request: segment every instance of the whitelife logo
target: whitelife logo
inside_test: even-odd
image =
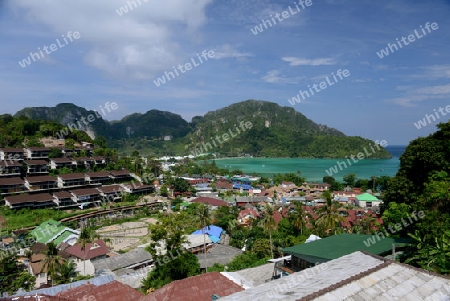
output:
[[[395,43],[393,44],[388,43],[386,48],[382,49],[378,52],[375,53],[381,58],[379,59],[381,59],[399,49],[398,47],[402,48],[402,44],[397,37],[396,39],[398,46]],[[419,35],[421,34],[417,30],[414,30],[414,34],[410,34],[406,39],[406,37],[402,36],[401,41],[402,41],[404,46],[406,46],[415,41],[416,41],[416,36],[418,40],[419,39],[427,35],[427,33],[424,28],[420,25],[423,35]],[[428,33],[431,33],[430,27],[432,30],[436,30],[439,28],[437,23],[435,22],[432,23],[428,22],[425,25],[426,30],[427,28]],[[408,39],[409,43],[405,40]]]
[[[424,118],[416,123],[414,123],[417,129],[422,129],[420,128],[427,126],[429,123],[430,125],[432,121],[435,122],[436,120],[441,118],[435,108],[434,111],[435,116],[433,115],[425,114],[425,118]],[[446,116],[448,112],[449,114],[450,112],[450,105],[445,106],[445,110],[447,113],[444,112],[444,108],[440,107],[438,110],[441,114],[442,116]],[[428,120],[428,124],[427,122]]]
[[[370,147],[373,152],[373,153],[368,152],[368,151],[365,146],[364,149],[364,154],[363,152],[359,152],[356,156],[352,154],[349,158],[345,157],[347,162],[343,161],[336,161],[337,164],[325,171],[328,175],[329,176],[333,176],[333,174],[337,174],[339,172],[339,168],[342,172],[343,168],[347,168],[352,165],[350,159],[355,163],[356,163],[360,160],[362,160],[372,155],[377,151],[374,149],[372,144],[369,144]],[[380,145],[383,147],[389,146],[386,140],[382,140],[381,142],[377,142],[380,140],[376,140],[375,142],[375,146],[379,152],[381,150]],[[358,159],[354,158],[357,157]],[[348,162],[348,167],[347,165]]]
[[[131,11],[135,8],[137,8],[142,5],[141,0],[137,0],[138,4],[139,2],[139,6],[136,2],[136,1],[127,1],[127,5],[121,7],[117,10],[116,11],[119,16],[123,16],[123,15],[128,13],[129,12],[128,7]],[[142,0],[142,2],[146,3],[150,0]],[[134,6],[134,8],[133,9],[132,3]]]
[[[193,65],[195,68],[203,63],[202,57],[201,59],[202,56],[206,62],[208,58],[212,58],[216,56],[213,50],[208,51],[208,53],[205,49],[200,56],[197,52],[197,58],[200,63],[197,64],[194,58],[191,58],[191,59],[192,65],[191,64],[191,63],[188,62],[183,65],[179,64],[178,67],[173,66],[173,71],[175,72],[176,76],[174,74],[172,71],[167,72],[166,70],[165,74],[161,77],[160,77],[153,81],[156,86],[159,87],[164,84],[166,83],[166,78],[168,82],[169,81],[177,76],[177,77],[180,75],[177,70],[177,68],[179,69],[182,74],[192,69],[192,66]],[[183,71],[183,67],[185,68]]]
[[[43,49],[47,55],[49,55],[53,52],[57,51],[59,49],[64,47],[70,43],[66,40],[68,39],[72,42],[80,38],[80,32],[76,31],[72,33],[70,30],[67,34],[67,39],[65,35],[62,35],[65,44],[62,44],[59,39],[58,37],[56,40],[57,44],[51,44],[49,47],[45,45],[42,50],[39,46],[38,49],[39,51],[35,53],[31,52],[29,56],[21,61],[18,62],[21,67],[24,68],[31,64],[33,59],[33,63],[45,57],[45,54],[43,53]]]
[[[310,94],[308,91],[304,91],[300,90],[298,94],[290,99],[288,99],[288,102],[293,106],[297,103],[299,103],[309,97],[314,95],[314,93],[313,88],[317,93],[327,88],[328,87],[333,85],[339,81],[336,77],[336,76],[337,75],[341,81],[342,79],[347,77],[351,75],[350,74],[349,70],[345,69],[342,72],[341,69],[337,70],[336,75],[335,75],[333,72],[331,73],[335,82],[330,81],[330,80],[327,75],[326,79],[326,83],[325,81],[323,81],[318,84],[314,83],[311,88],[309,84],[308,86]],[[301,95],[302,99],[299,99]]]
[[[103,117],[96,111],[94,111],[95,115],[94,117],[94,114],[90,114],[86,117],[83,116],[78,120],[76,124],[74,123],[68,123],[68,125],[55,135],[59,138],[57,139],[64,139],[68,134],[70,129],[71,133],[75,130],[80,130],[82,129],[90,123],[94,122],[96,119],[100,119]],[[112,102],[110,105],[110,102],[106,102],[103,108],[102,105],[99,106],[104,117],[105,115],[106,117],[105,107],[109,114],[111,110],[115,110],[119,107],[118,106],[116,102]],[[83,123],[82,125],[80,122],[81,120]]]
[[[230,134],[232,139],[242,132],[238,129],[238,126],[235,125],[236,134],[234,134],[232,130],[228,128],[228,132],[231,134],[226,133],[222,134],[222,139],[224,140],[220,140],[221,136],[217,135],[215,137],[211,137],[212,142],[217,149],[218,145],[216,144],[216,140],[220,145],[230,140],[230,136]],[[199,146],[201,147],[195,149],[192,153],[193,156],[196,157],[204,153],[209,149],[212,149],[213,147],[210,142],[203,142],[202,146]],[[242,121],[240,123],[240,127],[242,131],[244,133],[247,129],[251,129],[254,125],[249,121],[246,122]]]

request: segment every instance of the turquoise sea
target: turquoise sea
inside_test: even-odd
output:
[[[327,175],[326,171],[335,166],[338,161],[346,162],[346,159],[315,159],[293,158],[232,158],[228,159],[220,159],[216,160],[217,167],[234,170],[239,169],[248,174],[254,173],[264,176],[270,176],[277,173],[288,173],[300,171],[302,175],[309,181],[317,181],[321,182],[323,177]],[[346,168],[341,163],[342,170],[339,169],[337,173],[332,175],[341,182],[343,176],[350,173],[355,173],[358,178],[368,179],[373,176],[394,176],[398,170],[400,161],[399,157],[404,151],[407,146],[389,146],[385,148],[394,156],[389,159],[364,159],[352,164]]]

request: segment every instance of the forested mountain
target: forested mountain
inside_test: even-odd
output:
[[[194,117],[192,122],[194,131],[190,136],[190,149],[203,146],[203,142],[210,142],[213,137],[230,132],[237,133],[236,126],[241,133],[210,151],[228,155],[249,154],[256,156],[285,157],[304,157],[327,158],[343,157],[363,151],[364,147],[368,149],[372,141],[358,137],[349,137],[337,130],[314,122],[290,107],[282,107],[275,103],[264,101],[247,100],[215,111],[209,112],[202,117]],[[371,158],[387,158],[391,155],[383,149],[374,154]],[[250,122],[252,127],[243,131],[240,125],[241,122]]]
[[[87,131],[93,137],[100,135],[106,138],[110,147],[115,147],[121,151],[130,152],[136,149],[145,154],[163,155],[184,155],[198,152],[200,147],[213,143],[211,147],[200,151],[206,153],[219,153],[223,156],[235,156],[247,154],[255,156],[287,157],[340,158],[361,152],[374,142],[360,137],[349,137],[337,130],[314,122],[295,110],[291,107],[282,107],[275,103],[265,101],[247,100],[215,111],[209,112],[203,116],[195,116],[190,124],[177,114],[155,110],[151,110],[143,114],[135,113],[127,116],[118,121],[107,122],[100,117],[80,129]],[[96,113],[72,104],[60,104],[55,107],[44,107],[26,108],[18,112],[14,116],[26,116],[33,119],[51,120],[66,125],[77,122],[84,116]],[[389,158],[390,154],[386,150],[382,149],[373,154],[370,158]],[[217,135],[221,137],[228,133],[231,137],[227,141],[215,140]],[[244,124],[251,125],[247,128]]]

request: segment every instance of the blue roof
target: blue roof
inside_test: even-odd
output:
[[[250,185],[246,184],[242,184],[234,183],[233,185],[233,189],[238,189],[243,188],[241,189],[248,190],[252,189],[254,188]]]
[[[212,242],[214,243],[218,243],[220,240],[220,238],[214,235],[208,235]]]
[[[213,225],[209,225],[211,226],[206,226],[203,228],[199,230],[194,231],[192,234],[204,234],[202,233],[208,234],[208,235],[213,242],[215,241],[213,239],[215,235],[216,238],[220,238],[221,235],[224,230],[220,227]]]

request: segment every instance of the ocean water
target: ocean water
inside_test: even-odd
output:
[[[399,160],[400,155],[404,152],[406,146],[389,146],[385,148],[391,153],[393,157],[389,159],[363,159],[355,163],[350,160],[351,164],[350,166],[345,159],[315,159],[293,158],[238,158],[222,159],[216,160],[217,167],[226,168],[231,170],[238,169],[242,170],[245,174],[251,174],[255,173],[261,176],[271,176],[278,173],[296,173],[298,170],[309,181],[317,181],[321,182],[323,177],[329,174],[325,171],[333,172],[332,176],[341,182],[343,176],[350,173],[356,174],[357,178],[368,179],[373,176],[394,176],[398,170],[400,161]],[[338,162],[346,162],[347,168],[342,163],[336,174],[329,169],[336,166]]]

